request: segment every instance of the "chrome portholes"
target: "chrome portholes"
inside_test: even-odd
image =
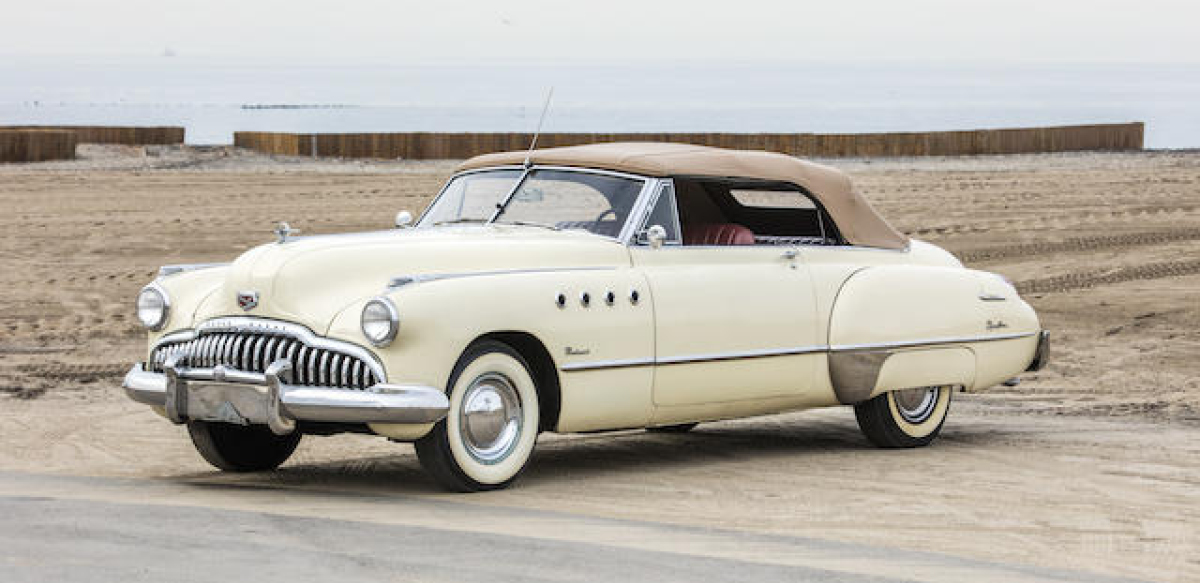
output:
[[[576,300],[580,303],[580,307],[592,307],[593,300],[596,302],[604,301],[605,305],[612,307],[617,305],[617,292],[610,289],[603,294],[593,297],[591,291],[582,291],[576,296]],[[561,309],[567,308],[569,303],[568,296],[560,290],[558,294],[554,294],[554,307]],[[635,306],[642,301],[642,293],[635,288],[630,288],[628,298],[631,306]]]
[[[461,438],[464,447],[471,457],[483,464],[494,464],[503,461],[517,447],[524,420],[521,400],[516,388],[506,376],[496,373],[485,373],[474,380],[464,393],[459,412],[459,422]]]
[[[926,387],[920,388],[900,390],[892,392],[892,397],[897,411],[904,420],[913,424],[919,424],[929,419],[935,410],[943,387]]]
[[[594,301],[603,301],[606,306],[615,306],[617,301],[617,295],[613,290],[608,290],[602,295]],[[590,292],[583,291],[578,294],[577,299],[581,307],[588,308],[592,306],[593,298]],[[554,305],[560,309],[565,309],[568,305],[568,298],[566,293],[558,292],[554,297]],[[640,292],[635,289],[631,289],[628,296],[629,300],[632,305],[637,305],[641,299]]]

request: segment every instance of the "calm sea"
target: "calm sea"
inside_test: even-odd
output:
[[[230,144],[235,129],[310,132],[430,131],[532,131],[548,87],[556,88],[545,131],[859,132],[940,130],[1136,121],[1146,121],[1148,148],[1200,148],[1200,65],[1013,65],[756,63],[392,64],[381,62],[242,61],[180,57],[124,58],[7,57],[0,59],[0,124],[184,125],[190,144]]]

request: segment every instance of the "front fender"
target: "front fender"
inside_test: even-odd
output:
[[[401,323],[396,338],[388,347],[374,349],[387,371],[389,382],[417,383],[440,387],[447,387],[456,361],[471,342],[484,335],[499,332],[523,332],[534,336],[547,348],[558,372],[563,401],[557,429],[575,431],[618,426],[634,426],[646,423],[651,415],[652,367],[634,367],[563,371],[564,366],[579,362],[641,360],[653,357],[653,307],[649,289],[641,275],[629,268],[613,268],[481,274],[427,281],[418,280],[385,292],[398,308]],[[358,326],[362,307],[371,298],[363,298],[347,307],[330,323],[329,336],[367,345]],[[631,289],[640,291],[640,302],[629,301]],[[556,301],[560,293],[567,300],[561,308]],[[614,302],[606,302],[607,293],[613,293]],[[586,293],[590,301],[585,307],[582,297]]]
[[[194,327],[197,314],[203,306],[221,287],[228,270],[226,265],[206,268],[183,271],[158,277],[155,281],[168,295],[170,306],[167,322],[159,331],[149,331],[147,350],[162,336],[177,331]]]

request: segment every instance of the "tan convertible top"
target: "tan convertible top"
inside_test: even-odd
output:
[[[845,239],[851,244],[894,249],[904,248],[909,240],[879,216],[865,199],[854,191],[848,176],[835,169],[774,152],[732,150],[702,146],[668,143],[618,142],[534,150],[529,160],[535,164],[605,169],[655,177],[705,177],[747,179],[791,183],[803,188],[816,197],[829,213]],[[459,166],[458,171],[505,165],[521,165],[528,153],[520,151],[487,154],[471,158]]]

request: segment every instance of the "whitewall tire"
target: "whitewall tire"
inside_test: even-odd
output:
[[[938,386],[887,392],[855,405],[855,415],[861,430],[872,443],[880,447],[893,448],[918,447],[930,444],[939,434],[947,416],[953,390],[952,386]]]
[[[455,491],[466,492],[504,488],[517,478],[529,460],[538,435],[540,410],[536,383],[524,358],[508,344],[490,340],[476,343],[467,349],[456,364],[449,383],[449,410],[446,418],[436,424],[430,433],[415,443],[420,463],[442,486]]]

